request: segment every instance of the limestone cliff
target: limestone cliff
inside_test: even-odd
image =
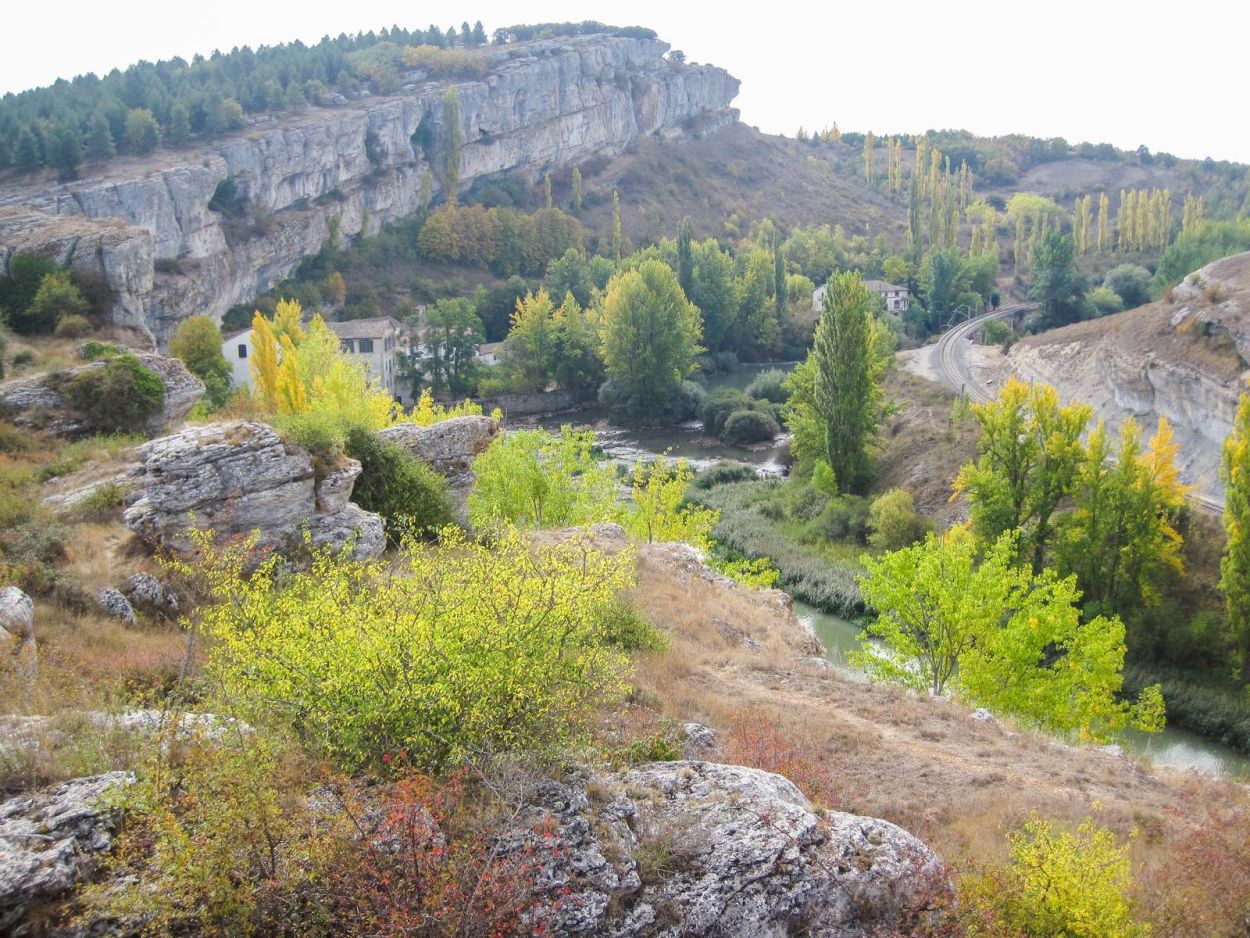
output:
[[[1219,260],[1190,275],[1158,302],[1134,310],[1040,334],[1017,343],[1008,355],[1007,368],[1023,379],[1056,385],[1065,399],[1087,401],[1114,431],[1125,418],[1134,417],[1150,434],[1162,415],[1174,426],[1184,477],[1202,494],[1223,500],[1218,478],[1220,446],[1231,430],[1240,392],[1244,389],[1250,353],[1250,253]]]
[[[495,174],[521,170],[533,176],[598,155],[617,155],[640,136],[714,128],[737,118],[729,107],[739,82],[720,68],[669,61],[664,42],[611,36],[585,36],[488,48],[489,70],[480,80],[432,81],[418,70],[407,72],[401,92],[388,97],[368,96],[331,108],[315,108],[278,120],[258,119],[244,132],[198,148],[109,163],[97,175],[55,186],[12,185],[0,191],[0,273],[16,251],[43,251],[65,263],[101,271],[117,294],[114,320],[167,340],[181,319],[200,312],[219,318],[230,306],[249,300],[288,274],[302,258],[322,248],[335,228],[344,236],[371,233],[418,210],[428,168],[435,199],[445,192],[444,148],[449,136],[441,103],[449,84],[457,89],[463,146],[459,187]],[[235,184],[239,212],[232,218],[208,206],[224,181]]]

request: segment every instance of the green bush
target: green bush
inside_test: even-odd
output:
[[[761,442],[773,439],[780,431],[780,427],[770,415],[759,410],[740,410],[732,412],[725,422],[719,435],[724,442],[735,444],[747,444]]]
[[[619,598],[614,598],[601,609],[599,614],[604,634],[604,641],[609,645],[626,650],[639,650],[660,651],[667,647],[667,640],[664,634],[652,623],[636,611],[630,604]]]
[[[364,509],[380,514],[385,520],[389,540],[397,545],[403,531],[410,529],[419,536],[434,533],[454,521],[445,478],[395,443],[382,441],[375,433],[363,428],[355,428],[348,434],[346,451],[349,456],[362,464],[362,472],[353,489],[353,501]]]
[[[1130,664],[1124,668],[1124,691],[1129,694],[1137,694],[1150,685],[1160,683],[1166,704],[1169,723],[1222,743],[1250,755],[1250,700],[1233,688],[1224,686],[1207,672],[1142,667]]]
[[[66,381],[61,391],[69,405],[87,420],[93,430],[104,432],[132,432],[142,429],[149,420],[161,412],[165,399],[165,385],[158,375],[144,366],[136,356],[125,354],[111,359],[100,367],[91,368]]]
[[[736,389],[720,388],[708,395],[700,410],[700,415],[706,434],[719,437],[730,415],[736,411],[751,408],[752,401],[742,392]]]
[[[79,350],[79,356],[86,361],[93,361],[105,357],[109,357],[120,354],[120,349],[113,345],[100,342],[96,340],[89,340],[82,345]]]
[[[61,315],[57,322],[54,330],[54,335],[60,338],[77,338],[88,334],[92,328],[90,321],[84,315],[71,314]]]
[[[788,393],[783,385],[788,374],[780,369],[769,369],[758,374],[746,388],[746,394],[754,399],[767,401],[779,405],[785,403],[788,397]]]
[[[812,530],[822,538],[833,541],[854,541],[858,543],[867,543],[870,520],[870,506],[866,499],[858,496],[846,495],[830,501],[820,515],[812,524]]]
[[[753,467],[740,463],[722,461],[698,472],[693,483],[694,489],[707,490],[719,485],[757,479],[758,475]]]
[[[933,526],[916,513],[912,496],[907,490],[897,488],[884,493],[872,502],[870,509],[869,526],[871,533],[868,540],[871,545],[880,550],[892,551],[906,547],[921,539]]]
[[[572,742],[596,707],[619,700],[626,657],[610,643],[601,614],[619,591],[632,585],[633,559],[628,553],[608,557],[580,541],[539,548],[513,527],[497,527],[489,544],[470,541],[450,529],[437,547],[407,538],[396,560],[357,562],[342,552],[315,550],[309,568],[291,571],[274,556],[248,578],[242,573],[253,558],[249,543],[214,550],[209,534],[199,538],[203,559],[196,564],[212,603],[203,608],[203,627],[213,640],[208,668],[245,719],[282,719],[310,746],[350,770],[380,766],[392,758],[419,771],[439,771],[496,754],[552,755]]]

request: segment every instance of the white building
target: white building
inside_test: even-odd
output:
[[[393,397],[399,397],[398,349],[401,325],[391,317],[378,318],[326,323],[338,337],[343,351],[364,366],[368,374]],[[251,358],[254,352],[253,331],[250,327],[225,336],[222,346],[222,353],[231,367],[231,381],[234,388],[252,387]]]
[[[398,352],[401,324],[391,316],[326,323],[339,338],[343,351],[364,365],[369,375],[393,397],[399,398],[399,365]]]
[[[909,306],[909,290],[905,287],[878,280],[864,280],[863,284],[868,291],[881,297],[885,309],[890,312],[906,312]],[[828,284],[819,286],[813,293],[813,310],[817,312],[823,311]]]
[[[252,383],[250,360],[253,350],[253,337],[251,327],[225,335],[221,352],[231,367],[231,385],[235,388],[251,387]]]

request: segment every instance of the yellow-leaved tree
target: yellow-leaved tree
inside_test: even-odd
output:
[[[279,406],[278,388],[279,366],[279,346],[271,322],[257,310],[252,321],[253,337],[253,346],[250,367],[254,387],[266,407],[275,412]]]

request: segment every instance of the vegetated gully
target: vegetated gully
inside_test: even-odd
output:
[[[664,453],[670,458],[686,458],[695,469],[726,459],[755,465],[763,474],[783,474],[783,447],[778,443],[747,447],[724,444],[706,437],[698,420],[676,426],[646,429],[626,428],[611,424],[602,413],[593,410],[541,418],[538,423],[548,429],[558,430],[562,424],[593,425],[598,443],[609,457],[626,465]],[[1169,727],[1161,734],[1145,734],[1129,729],[1117,741],[1127,750],[1150,757],[1157,764],[1228,776],[1250,775],[1250,758],[1231,748],[1182,729]],[[827,657],[841,673],[862,680],[864,674],[847,664],[846,653],[858,647],[862,626],[796,601],[796,614],[812,629],[825,647]],[[709,379],[709,391],[721,387],[745,388],[760,372],[779,367],[788,370],[793,364],[744,365]]]

